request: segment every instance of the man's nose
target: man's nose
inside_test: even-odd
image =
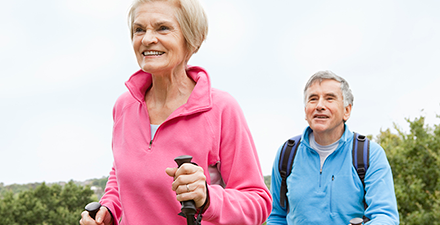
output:
[[[319,99],[317,103],[316,108],[318,110],[325,110],[325,103],[323,99]]]

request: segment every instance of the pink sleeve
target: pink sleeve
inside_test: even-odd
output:
[[[220,122],[221,126],[220,131],[219,143],[221,167],[221,173],[226,185],[224,189],[219,185],[209,185],[210,204],[209,208],[204,212],[203,220],[211,222],[215,224],[229,224],[252,225],[264,223],[271,211],[271,197],[264,181],[257,153],[251,134],[244,117],[243,113],[235,100],[231,97],[222,100],[226,103],[221,115]]]
[[[106,183],[105,193],[103,197],[101,198],[100,203],[104,206],[108,208],[112,214],[114,222],[114,225],[118,225],[119,218],[121,217],[122,211],[121,204],[119,200],[119,194],[118,185],[115,173],[115,167],[113,164],[113,167],[110,173],[107,184]]]

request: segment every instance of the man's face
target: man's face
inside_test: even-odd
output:
[[[316,135],[341,135],[344,129],[344,121],[347,121],[350,116],[351,109],[351,105],[344,107],[343,97],[339,82],[334,80],[327,79],[319,83],[319,81],[314,82],[306,91],[306,96],[305,113],[307,122]]]

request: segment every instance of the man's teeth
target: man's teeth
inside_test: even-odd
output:
[[[144,54],[142,55],[147,56],[156,55],[160,55],[164,54],[164,52],[154,51],[146,51],[142,53]]]

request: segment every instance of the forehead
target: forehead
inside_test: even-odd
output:
[[[176,21],[175,12],[176,14],[176,6],[174,3],[167,1],[149,1],[151,2],[147,2],[139,4],[136,8],[133,13],[134,21],[141,20],[145,18],[162,19],[173,21],[173,22]]]
[[[317,80],[313,82],[307,90],[307,94],[308,96],[312,94],[316,95],[317,94],[328,94],[332,93],[335,94],[342,95],[341,87],[341,83],[335,80],[329,79],[325,79],[323,80]]]

